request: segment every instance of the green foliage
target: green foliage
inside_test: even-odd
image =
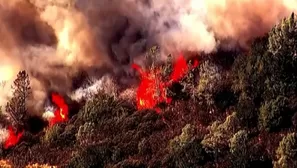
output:
[[[247,167],[248,159],[248,136],[247,131],[243,130],[241,130],[239,131],[233,135],[233,136],[230,140],[230,152],[231,152],[233,156],[233,161],[232,159],[233,165],[234,167],[239,168],[243,168]]]
[[[31,94],[31,90],[29,77],[26,71],[20,71],[17,76],[12,87],[13,91],[13,96],[6,106],[6,110],[9,115],[11,118],[14,126],[18,129],[22,129],[24,126],[25,121],[27,116],[27,100]]]
[[[266,66],[270,65],[264,60],[268,57],[265,53],[267,44],[267,38],[262,38],[256,40],[253,44],[251,50],[248,55],[244,55],[238,56],[234,63],[232,70],[233,78],[233,83],[232,87],[235,93],[239,93],[239,97],[238,102],[236,106],[237,115],[243,126],[252,127],[256,126],[257,124],[258,113],[262,98],[262,95],[264,91],[266,74]]]
[[[259,124],[261,128],[265,130],[270,131],[274,130],[280,127],[285,122],[289,122],[285,120],[284,116],[288,115],[288,109],[286,108],[288,103],[288,99],[287,98],[282,96],[278,96],[277,99],[266,102],[262,105],[260,109],[260,113],[259,120],[260,120]]]
[[[169,145],[170,152],[171,151],[177,151],[184,147],[184,146],[192,140],[194,131],[193,125],[192,127],[190,124],[187,124],[182,130],[182,134],[176,137],[172,140],[170,140]]]
[[[83,121],[86,122],[91,122],[98,126],[103,124],[102,122],[106,119],[114,117],[119,117],[119,118],[129,114],[131,111],[131,109],[122,105],[121,101],[116,100],[114,96],[111,96],[100,91],[93,97],[93,98],[86,103],[82,109],[79,114],[79,118]]]
[[[45,134],[42,140],[43,143],[46,144],[53,144],[58,140],[60,135],[62,134],[63,130],[59,124],[55,124],[57,125],[54,125],[46,130]]]
[[[208,60],[205,60],[199,67],[199,80],[198,85],[196,89],[196,95],[198,98],[198,103],[203,104],[204,104],[207,106],[214,106],[214,93],[217,91],[218,87],[217,85],[222,78],[222,77],[220,73],[220,68],[216,65]]]
[[[274,102],[279,100],[278,96],[285,96],[288,98],[294,98],[291,100],[295,100],[297,87],[296,62],[297,43],[296,39],[297,35],[296,20],[293,13],[292,16],[283,20],[281,24],[277,25],[269,32],[268,36],[257,40],[252,45],[251,50],[247,56],[240,56],[235,61],[233,69],[233,90],[240,93],[239,101],[237,107],[237,111],[240,119],[245,125],[250,127],[256,126],[255,122],[260,114],[261,127],[266,127],[265,129],[271,130],[268,125],[272,122],[274,126],[279,126],[280,112],[277,110],[270,115],[268,111],[273,109],[269,106],[278,102]],[[274,106],[277,108],[289,108],[290,104],[286,104],[287,107],[280,107]]]
[[[232,113],[231,115],[227,116],[226,120],[222,123],[218,121],[215,121],[209,128],[208,126],[209,132],[209,134],[205,135],[204,138],[201,143],[207,149],[211,151],[212,150],[220,150],[228,148],[229,144],[229,140],[233,135],[239,128],[239,121],[237,117],[236,118],[236,113]]]
[[[279,168],[287,168],[296,167],[297,165],[297,137],[296,133],[290,133],[284,137],[280,143],[278,148],[276,152],[277,154],[277,159],[279,159],[275,162],[274,163],[274,167]]]
[[[297,46],[297,23],[296,16],[293,12],[290,17],[283,19],[281,23],[276,26],[270,31],[269,36],[269,50],[273,55],[277,56],[281,56],[287,58],[294,57],[296,56]]]

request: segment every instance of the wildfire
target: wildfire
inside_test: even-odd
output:
[[[65,102],[63,98],[63,97],[58,94],[53,93],[52,96],[52,100],[55,105],[59,107],[54,111],[54,115],[53,118],[50,119],[50,121],[49,125],[52,126],[57,123],[64,122],[68,120],[68,106]]]
[[[170,78],[168,82],[163,81],[162,78],[161,73],[161,69],[159,68],[154,69],[147,72],[143,71],[140,66],[136,65],[137,64],[132,64],[132,68],[136,69],[140,74],[141,76],[141,81],[137,91],[136,99],[137,103],[137,106],[139,110],[144,109],[155,109],[158,113],[161,109],[156,108],[157,104],[164,102],[166,103],[170,103],[172,99],[166,95],[166,89],[171,86],[173,82],[176,82],[180,80],[190,69],[188,66],[186,61],[183,55],[181,55],[176,61],[173,67],[173,71],[170,76]],[[191,68],[195,68],[198,64],[198,61],[195,61],[193,67]]]
[[[12,127],[10,125],[8,128],[8,137],[6,141],[5,140],[4,148],[7,149],[11,147],[16,145],[19,141],[22,136],[24,131],[23,131],[19,133],[15,134]]]

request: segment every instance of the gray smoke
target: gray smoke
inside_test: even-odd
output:
[[[246,48],[253,39],[264,34],[283,17],[287,16],[297,8],[297,2],[293,0],[269,0],[247,0],[242,1],[234,0],[123,0],[119,1],[111,0],[16,0],[0,0],[0,33],[1,37],[0,44],[0,81],[7,81],[6,85],[0,91],[0,105],[4,105],[11,93],[10,85],[19,70],[25,69],[30,74],[33,91],[33,98],[31,104],[33,112],[42,110],[44,100],[51,89],[66,94],[70,94],[77,88],[73,86],[74,79],[83,71],[97,79],[109,73],[129,80],[130,63],[135,62],[145,65],[144,52],[154,45],[158,44],[161,48],[160,60],[164,60],[166,55],[170,53],[174,55],[184,51],[209,53],[215,52],[218,46],[229,48],[240,46]]]

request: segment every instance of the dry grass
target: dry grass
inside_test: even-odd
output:
[[[0,160],[0,168],[12,168],[11,163],[10,165],[9,161],[5,160]]]
[[[36,163],[35,164],[31,164],[26,166],[25,168],[57,168],[57,166],[51,166],[47,164],[40,165]],[[0,160],[0,168],[13,168],[12,164],[8,161],[6,160]]]

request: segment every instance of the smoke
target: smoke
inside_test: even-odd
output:
[[[19,70],[26,70],[30,76],[33,92],[33,99],[29,103],[33,111],[40,111],[49,91],[54,90],[64,94],[70,94],[76,89],[73,84],[74,79],[83,71],[94,77],[99,78],[107,73],[115,74],[121,82],[123,78],[128,78],[131,72],[127,72],[132,62],[145,63],[144,52],[155,44],[161,46],[161,53],[160,60],[164,59],[166,55],[170,53],[174,55],[183,51],[210,53],[215,51],[219,46],[229,50],[235,47],[248,48],[251,41],[255,38],[263,35],[282,18],[297,10],[297,2],[293,0],[269,0],[247,0],[125,0],[120,1],[108,0],[66,0],[60,1],[56,0],[0,0],[0,60],[0,81],[8,82],[0,90],[0,105],[4,105],[11,94],[10,86]],[[80,98],[83,91],[79,88]]]
[[[0,144],[4,143],[6,141],[9,136],[9,131],[8,130],[1,127],[0,128]]]

